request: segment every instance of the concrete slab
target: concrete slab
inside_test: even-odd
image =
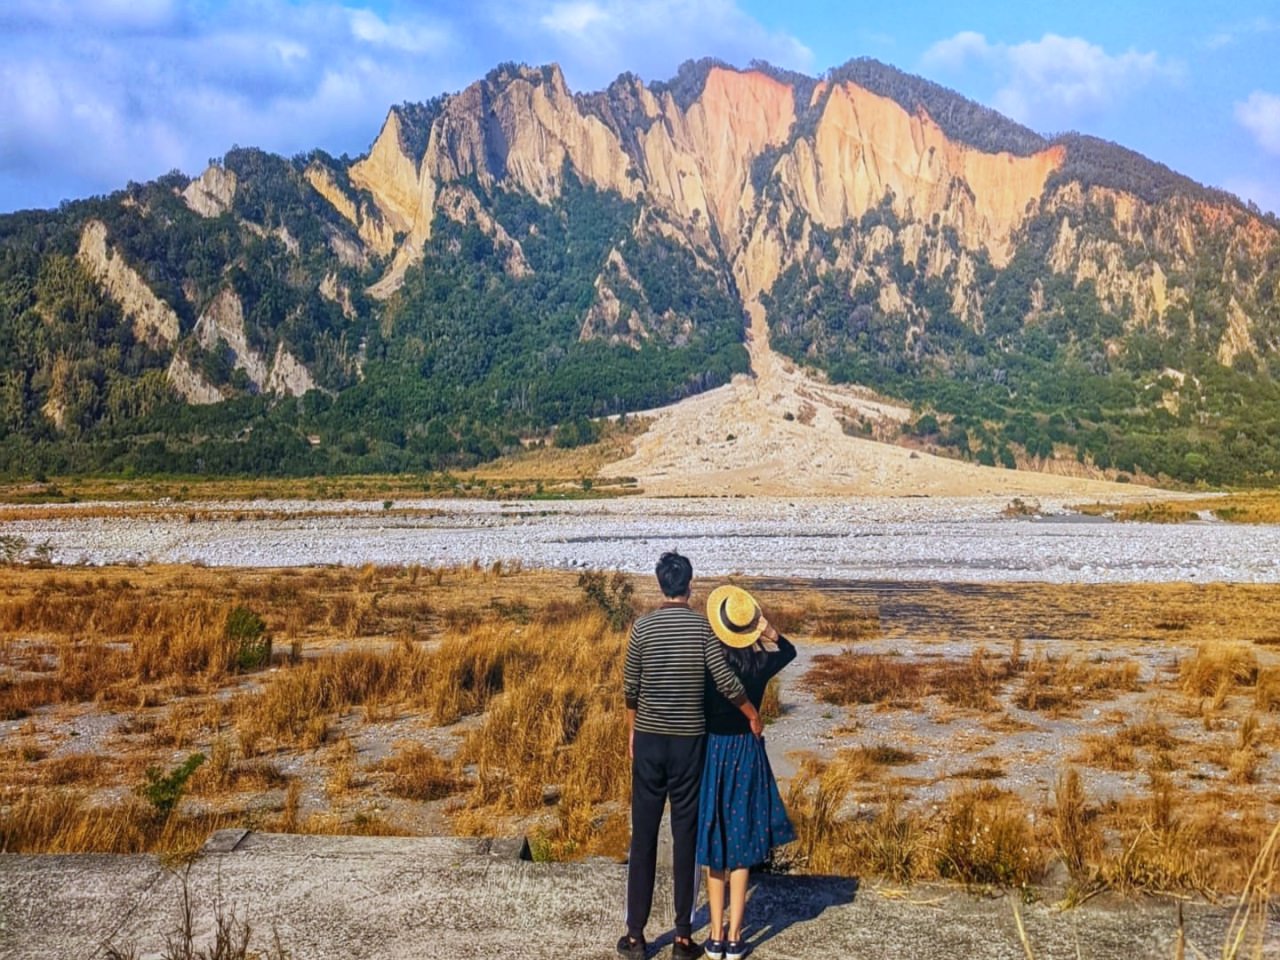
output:
[[[205,852],[184,874],[200,938],[211,938],[218,907],[250,923],[253,947],[267,956],[275,935],[294,960],[357,957],[366,960],[520,957],[610,958],[622,925],[626,867],[615,863],[539,864],[517,859],[519,844],[456,838],[372,838],[249,834],[222,853]],[[748,933],[759,960],[823,957],[1026,960],[1008,897],[977,897],[951,887],[873,888],[846,878],[761,876],[752,878]],[[103,958],[106,945],[135,950],[139,958],[158,957],[181,921],[184,873],[165,868],[152,856],[28,856],[0,855],[0,959]],[[1172,901],[1097,902],[1064,913],[1038,902],[1021,907],[1036,960],[1174,957],[1178,909]],[[1184,906],[1186,940],[1207,955],[1219,954],[1230,917],[1230,908],[1189,901]],[[656,955],[668,956],[672,921],[669,877],[661,870],[649,935]],[[1280,951],[1280,923],[1271,923],[1267,951]],[[704,906],[695,922],[705,928]]]

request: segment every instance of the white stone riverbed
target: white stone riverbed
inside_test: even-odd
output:
[[[22,519],[0,523],[0,535],[20,535],[31,548],[42,547],[56,564],[179,563],[255,567],[310,565],[520,563],[527,567],[616,569],[648,573],[660,552],[675,548],[692,558],[698,575],[742,574],[874,580],[1098,582],[1280,582],[1280,525],[1243,526],[1207,520],[1180,524],[1121,523],[1078,516],[1063,502],[1042,501],[1039,516],[1004,517],[1009,498],[906,498],[870,499],[624,499],[556,501],[400,500],[392,502],[290,501],[121,505],[122,511],[146,510],[143,515],[102,517],[103,504],[84,504],[86,516]]]

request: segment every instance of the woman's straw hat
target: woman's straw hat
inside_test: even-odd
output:
[[[707,599],[707,616],[713,630],[719,639],[728,646],[739,648],[749,647],[757,641],[766,624],[758,604],[748,592],[737,586],[726,585],[714,589]]]

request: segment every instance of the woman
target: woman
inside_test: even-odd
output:
[[[771,848],[793,840],[795,835],[781,799],[762,740],[752,734],[743,713],[709,684],[706,691],[707,733],[706,757],[700,795],[697,859],[708,868],[708,899],[711,931],[705,953],[712,960],[738,960],[748,951],[742,936],[749,868],[766,860]],[[714,589],[707,601],[708,621],[725,648],[725,658],[741,680],[750,701],[759,709],[768,681],[796,657],[796,648],[770,625],[749,593],[732,585]],[[729,901],[727,931],[723,912],[726,887]]]

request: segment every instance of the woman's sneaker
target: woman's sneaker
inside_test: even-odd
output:
[[[726,947],[726,942],[722,939],[708,938],[705,944],[705,956],[711,960],[724,960]]]
[[[724,960],[742,960],[749,952],[749,948],[745,940],[730,940],[725,943],[725,951],[723,956]]]

